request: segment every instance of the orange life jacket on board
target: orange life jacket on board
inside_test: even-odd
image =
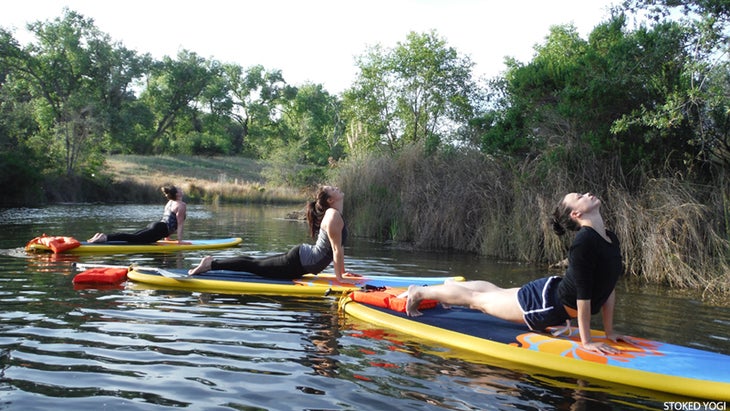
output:
[[[36,251],[32,246],[35,244],[41,245],[51,250],[55,253],[59,253],[78,247],[82,244],[73,237],[65,236],[48,236],[44,233],[42,236],[34,238],[27,243],[25,247],[26,251]]]
[[[354,301],[400,312],[405,312],[407,298],[397,297],[405,290],[397,289],[387,288],[383,290],[369,291],[354,291],[350,294],[350,298]],[[439,303],[434,300],[422,300],[419,305],[418,310],[433,308]]]

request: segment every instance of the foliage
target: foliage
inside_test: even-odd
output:
[[[680,2],[665,0],[626,0],[623,5],[627,10],[634,11],[646,10],[655,27],[662,27],[676,20],[686,32],[685,42],[677,47],[683,49],[686,55],[685,64],[681,67],[682,87],[666,90],[663,104],[645,108],[624,118],[615,126],[618,131],[632,125],[646,126],[655,133],[686,132],[689,137],[686,142],[694,149],[685,153],[687,164],[712,162],[726,168],[730,165],[730,62],[730,3],[724,0],[691,0]]]
[[[626,16],[618,13],[606,22],[596,27],[587,41],[580,38],[572,26],[554,26],[544,44],[536,46],[536,55],[530,63],[524,65],[510,59],[505,81],[494,85],[502,88],[495,109],[484,114],[480,125],[484,130],[482,147],[486,152],[562,161],[572,158],[573,173],[585,176],[586,163],[601,157],[605,162],[620,164],[623,177],[636,178],[641,170],[685,170],[689,161],[699,158],[698,132],[703,128],[676,107],[686,100],[677,97],[691,95],[693,78],[686,73],[693,61],[685,47],[689,31],[676,22],[664,22],[651,28],[641,27],[631,32],[626,30]],[[588,180],[605,183],[604,173],[598,169],[597,177]]]
[[[197,113],[192,105],[203,93],[216,69],[215,64],[211,64],[193,52],[182,50],[178,55],[176,60],[166,56],[160,63],[155,65],[147,82],[147,86],[140,96],[155,116],[155,129],[151,137],[153,143],[152,150],[157,153],[161,153],[171,151],[175,152],[176,140],[190,132],[200,132]]]
[[[321,85],[307,85],[300,96],[297,87],[287,84],[280,70],[269,70],[260,65],[244,68],[235,64],[224,64],[183,49],[174,57],[165,56],[159,62],[114,43],[88,19],[73,11],[65,10],[62,17],[52,21],[30,23],[28,27],[34,39],[29,45],[21,46],[11,32],[0,28],[0,124],[2,151],[25,147],[44,159],[42,163],[49,174],[64,173],[69,177],[94,173],[101,165],[104,156],[110,153],[236,155],[267,158],[280,146],[291,142],[306,141],[302,164],[326,165],[331,157],[336,160],[344,155],[339,100],[325,91]]]
[[[340,159],[344,153],[344,125],[340,117],[341,105],[337,98],[325,91],[321,85],[306,84],[299,88],[297,94],[286,109],[283,121],[287,123],[293,135],[301,140],[302,163],[323,166],[327,165],[330,159]]]
[[[296,96],[297,89],[287,84],[280,70],[266,70],[262,65],[257,65],[244,69],[238,65],[228,64],[223,66],[223,76],[228,88],[223,98],[229,108],[226,115],[237,124],[237,133],[232,136],[232,154],[241,154],[246,147],[259,157],[265,157],[270,148],[266,144],[266,137],[270,134],[268,130],[279,118],[282,105]]]
[[[130,95],[126,90],[134,77],[140,74],[142,63],[133,52],[111,42],[108,36],[102,33],[94,26],[92,21],[74,12],[66,10],[64,16],[51,22],[37,22],[29,24],[28,28],[35,36],[38,41],[22,48],[7,31],[2,34],[3,67],[8,71],[2,86],[10,91],[2,97],[19,101],[28,101],[34,111],[33,116],[39,130],[27,140],[27,146],[35,149],[38,155],[47,156],[49,164],[56,164],[62,172],[69,176],[82,171],[85,167],[96,168],[99,162],[93,160],[109,146],[109,138],[115,131],[114,124],[119,112],[123,112]]]
[[[20,153],[4,153],[0,152],[0,187],[3,187],[3,194],[0,200],[0,204],[4,206],[21,204],[31,202],[35,202],[40,200],[40,185],[42,181],[42,177],[35,166],[35,162],[28,161],[31,157],[27,155],[17,155]]]
[[[423,34],[410,32],[405,43],[399,43],[392,49],[385,49],[379,45],[370,48],[367,54],[357,57],[357,65],[360,73],[353,87],[345,93],[346,113],[350,127],[349,136],[354,152],[360,147],[367,149],[382,144],[395,152],[407,144],[430,140],[439,141],[452,138],[456,129],[455,125],[465,122],[472,117],[474,100],[477,95],[477,88],[471,77],[472,63],[468,57],[460,56],[454,48],[447,46],[446,41],[433,32]]]
[[[325,180],[325,167],[305,164],[302,160],[305,152],[303,148],[306,142],[302,141],[279,146],[271,152],[261,173],[265,180],[275,185],[306,188],[309,187],[315,187],[320,183]]]

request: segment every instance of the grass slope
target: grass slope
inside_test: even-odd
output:
[[[257,184],[262,185],[266,182],[260,174],[264,164],[256,160],[238,157],[216,157],[182,156],[178,157],[160,156],[126,155],[115,155],[108,158],[106,163],[110,172],[115,176],[115,180],[125,180],[154,182],[167,178],[174,182],[178,180],[202,183],[220,183]]]
[[[128,183],[154,191],[158,190],[161,185],[174,184],[183,188],[188,199],[192,201],[238,203],[301,203],[308,197],[297,188],[270,186],[260,174],[264,164],[260,161],[238,157],[164,156],[114,155],[106,159],[107,173],[118,183]]]

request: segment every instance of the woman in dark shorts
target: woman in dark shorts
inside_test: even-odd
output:
[[[553,228],[557,235],[563,235],[566,229],[577,232],[569,251],[568,267],[564,277],[555,276],[538,279],[518,288],[505,289],[485,281],[449,282],[443,285],[423,287],[413,285],[409,287],[406,311],[409,316],[421,315],[417,308],[420,301],[425,299],[436,300],[448,305],[458,305],[480,310],[487,314],[509,321],[526,324],[532,330],[541,331],[548,327],[561,325],[573,318],[577,318],[582,347],[588,350],[607,353],[617,353],[616,349],[602,342],[593,342],[590,331],[591,316],[601,311],[605,334],[609,340],[626,339],[613,331],[613,317],[615,302],[615,285],[624,271],[618,238],[613,232],[606,230],[600,211],[601,201],[592,194],[569,193],[561,200],[553,215]]]

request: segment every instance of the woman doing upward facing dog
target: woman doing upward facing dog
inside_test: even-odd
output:
[[[423,287],[412,285],[408,288],[406,310],[409,316],[421,315],[417,307],[421,300],[430,299],[449,305],[466,306],[508,321],[526,324],[531,330],[542,331],[547,327],[565,324],[570,318],[577,318],[581,343],[585,350],[613,354],[620,351],[603,342],[593,342],[590,331],[591,315],[601,312],[606,337],[612,341],[622,340],[631,341],[626,337],[617,335],[613,329],[613,318],[615,303],[615,286],[619,277],[624,271],[618,238],[613,232],[606,230],[600,211],[601,201],[592,194],[569,193],[561,201],[553,214],[553,228],[557,235],[564,234],[566,228],[572,231],[578,231],[569,250],[568,267],[564,277],[554,276],[535,280],[517,288],[504,289],[485,281],[449,282],[442,285]]]
[[[345,274],[352,276],[358,275],[345,272],[344,253],[344,246],[347,236],[347,232],[342,215],[344,199],[344,195],[337,187],[325,186],[319,189],[316,195],[316,199],[307,204],[307,220],[312,238],[316,238],[315,245],[305,244],[297,245],[288,252],[261,258],[256,258],[248,256],[240,256],[217,260],[210,256],[204,257],[196,268],[189,270],[190,276],[213,270],[226,270],[253,273],[264,277],[284,279],[291,279],[298,278],[308,273],[318,274],[328,267],[330,263],[334,263],[334,272],[338,281],[342,281]]]
[[[163,216],[160,221],[150,223],[146,228],[133,233],[113,233],[111,234],[97,233],[87,241],[90,243],[103,243],[112,241],[116,241],[137,244],[144,244],[153,243],[162,239],[168,239],[173,234],[177,234],[177,243],[183,243],[183,237],[184,225],[186,218],[186,203],[182,201],[183,193],[180,189],[174,186],[165,186],[160,189],[168,200],[164,208]]]

